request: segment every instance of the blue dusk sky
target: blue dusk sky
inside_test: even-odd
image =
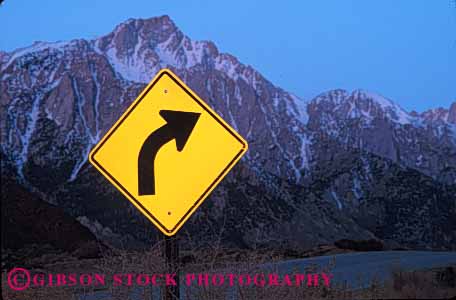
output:
[[[234,0],[226,1],[162,1],[151,0],[117,1],[79,0],[75,1],[40,1],[6,0],[0,8],[0,50],[9,51],[30,45],[35,41],[54,41],[81,38],[91,39],[108,33],[119,23],[131,18],[146,18],[168,14],[179,28],[192,39],[214,41],[221,52],[228,52],[239,58],[241,62],[251,65],[275,84],[307,100],[325,91],[336,88],[351,90],[360,88],[379,93],[393,100],[406,109],[420,111],[439,106],[448,107],[456,98],[456,0],[385,0],[377,1],[355,0],[259,1]]]

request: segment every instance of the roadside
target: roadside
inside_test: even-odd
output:
[[[334,280],[329,288],[322,285],[312,287],[270,286],[258,287],[253,285],[233,288],[225,286],[219,287],[211,286],[193,287],[189,289],[181,289],[181,298],[186,299],[240,299],[355,299],[384,298],[450,298],[456,296],[455,278],[456,264],[456,253],[446,252],[402,251],[388,251],[358,252],[329,245],[321,245],[303,253],[280,253],[263,250],[255,251],[224,249],[203,249],[181,253],[181,272],[186,273],[256,273],[261,272],[294,274],[305,272],[326,272],[334,276]],[[43,274],[56,273],[97,273],[110,275],[118,273],[157,273],[164,272],[160,243],[146,251],[106,251],[101,258],[80,259],[67,255],[51,257],[43,255],[34,259],[30,258],[24,267]],[[2,289],[3,299],[39,300],[44,299],[118,299],[149,300],[152,294],[157,295],[158,288],[131,286],[115,286],[111,284],[101,287],[42,287],[16,292],[7,287],[7,271],[2,270]],[[369,271],[385,266],[385,276],[365,275],[366,268],[361,268],[364,264]],[[399,264],[393,257],[402,257],[403,264]],[[349,278],[360,278],[359,283]],[[306,258],[296,258],[302,256],[313,256]]]

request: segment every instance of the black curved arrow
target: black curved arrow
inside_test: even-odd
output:
[[[182,151],[199,118],[200,113],[166,110],[161,110],[159,113],[161,116],[167,123],[149,135],[143,144],[140,151],[138,159],[138,195],[155,195],[155,187],[154,164],[156,155],[161,147],[175,138],[177,151]]]

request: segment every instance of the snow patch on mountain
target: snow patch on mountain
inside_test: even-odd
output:
[[[196,41],[190,40],[189,38],[185,37],[184,38],[184,42],[183,47],[186,59],[186,68],[190,68],[202,62],[205,51],[207,44],[206,42]]]
[[[312,154],[310,148],[312,143],[310,139],[305,135],[303,133],[300,138],[300,144],[301,142],[300,149],[300,153],[299,151],[300,157],[302,162],[301,163],[300,169],[303,170],[305,169],[308,170],[310,169],[310,160],[312,156]],[[301,176],[300,174],[298,178],[297,176],[298,182]]]
[[[338,209],[341,210],[342,210],[343,206],[337,194],[333,189],[331,192],[330,191],[332,197],[335,202]]]
[[[415,118],[414,118],[397,104],[390,100],[378,94],[359,89],[352,92],[353,97],[369,99],[380,105],[381,109],[387,113],[390,118],[394,120],[401,125],[410,124],[414,122]]]
[[[218,55],[216,59],[215,60],[214,67],[215,69],[224,73],[230,78],[236,81],[240,76],[238,68],[239,66],[236,59],[232,56],[231,55],[222,53],[222,54]]]
[[[323,107],[325,111],[330,119],[334,118],[336,113],[346,119],[362,119],[366,125],[370,125],[375,118],[381,118],[385,117],[391,121],[394,125],[398,126],[411,125],[416,127],[420,127],[424,126],[422,117],[410,114],[400,106],[389,99],[379,94],[361,89],[357,89],[351,92],[341,89],[336,89],[321,94],[314,98],[310,103]]]
[[[26,55],[32,53],[39,52],[44,50],[53,49],[61,51],[63,50],[63,48],[69,44],[69,42],[63,41],[60,41],[56,42],[36,42],[30,46],[18,49],[12,52],[7,62],[2,68],[0,71],[7,68],[12,63],[18,58]]]
[[[147,83],[151,80],[153,76],[160,68],[160,66],[147,63],[140,57],[121,57],[115,47],[110,47],[106,52],[106,56],[109,62],[117,73],[123,78],[130,81],[136,82]],[[96,51],[100,53],[100,50]]]
[[[362,198],[362,191],[361,182],[356,173],[354,177],[353,175],[353,188],[352,190],[354,195],[357,201],[358,200]]]
[[[295,107],[297,111],[297,113],[293,113],[301,123],[302,125],[306,125],[307,124],[309,120],[309,116],[307,111],[308,103],[309,102],[305,101],[293,94],[290,94],[291,100]]]
[[[81,169],[85,164],[87,162],[88,156],[93,146],[99,141],[100,137],[100,132],[98,126],[99,121],[98,120],[99,116],[98,112],[99,98],[99,86],[100,85],[96,84],[97,88],[95,98],[93,105],[95,113],[95,122],[96,126],[94,135],[84,115],[83,108],[86,102],[84,95],[80,92],[79,87],[76,80],[72,80],[72,84],[74,92],[76,97],[78,114],[84,129],[84,133],[86,138],[86,144],[82,154],[78,157],[80,158],[73,168],[69,180],[70,182],[75,180],[78,174]],[[91,74],[97,83],[96,74],[92,69]]]

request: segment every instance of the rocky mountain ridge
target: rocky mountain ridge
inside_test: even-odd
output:
[[[249,150],[241,162],[185,227],[192,233],[221,230],[229,222],[226,239],[235,244],[251,247],[251,242],[285,244],[301,247],[352,236],[376,237],[418,248],[455,248],[456,226],[450,220],[455,217],[456,153],[456,102],[448,109],[437,109],[420,114],[406,111],[392,101],[376,94],[361,90],[350,92],[338,89],[324,93],[309,101],[304,101],[274,85],[251,67],[241,63],[234,56],[220,52],[212,42],[192,40],[181,32],[168,16],[145,19],[131,19],[117,26],[111,33],[96,39],[51,43],[39,42],[29,47],[9,52],[0,52],[0,125],[1,151],[16,169],[17,175],[25,185],[46,195],[46,200],[62,207],[104,239],[146,241],[147,234],[137,232],[143,221],[111,186],[87,164],[87,155],[94,145],[136,97],[159,69],[169,67],[249,141]],[[397,204],[401,211],[424,211],[421,220],[407,214],[398,219]],[[404,224],[422,234],[409,236],[400,230]],[[381,186],[395,182],[392,193],[383,193]],[[431,224],[437,233],[429,235],[426,225]],[[137,221],[119,221],[127,215]],[[426,182],[427,190],[421,187],[420,182]],[[418,181],[406,181],[410,177]]]

